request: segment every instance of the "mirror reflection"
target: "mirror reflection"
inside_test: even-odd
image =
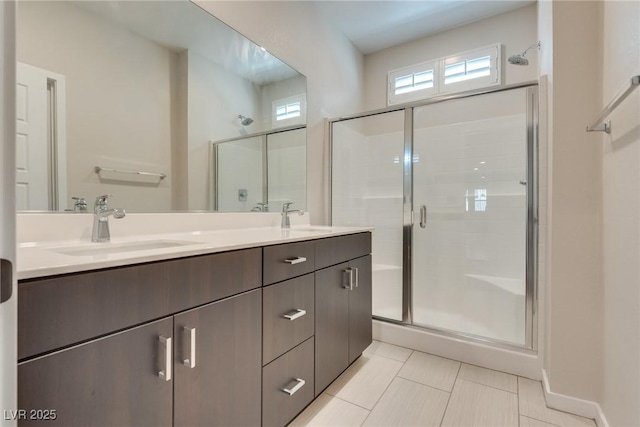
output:
[[[274,210],[286,200],[299,209],[306,208],[306,81],[305,77],[189,1],[32,1],[19,3],[17,34],[18,73],[17,198],[18,210],[92,210],[95,197],[113,193],[115,203],[132,212],[158,212],[196,210],[245,211]],[[244,183],[232,175],[242,171]]]
[[[214,188],[214,210],[224,212],[251,211],[256,212],[281,211],[283,203],[292,202],[295,209],[306,210],[306,172],[305,168],[306,156],[306,129],[302,127],[268,132],[263,134],[217,142],[212,145],[213,162],[216,172],[212,188]]]

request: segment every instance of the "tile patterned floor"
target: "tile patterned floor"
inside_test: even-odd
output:
[[[315,401],[292,422],[290,426],[416,426],[549,427],[596,426],[594,420],[547,408],[540,382],[447,359],[375,341],[351,367],[350,367]]]

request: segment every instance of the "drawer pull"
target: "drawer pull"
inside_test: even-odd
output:
[[[160,355],[159,359],[160,363],[160,368],[158,372],[158,376],[165,381],[171,381],[172,375],[172,338],[168,337],[160,336],[158,341],[160,349]]]
[[[285,259],[284,262],[292,265],[302,263],[307,261],[307,258],[305,257],[295,257],[297,258],[293,258]]]
[[[292,321],[306,315],[306,310],[300,309],[296,309],[296,310],[284,315],[282,316]]]
[[[283,388],[282,391],[290,395],[290,396],[294,394],[304,386],[306,382],[303,379],[297,378],[290,383],[289,383],[287,387]],[[291,387],[289,387],[293,384],[291,383],[295,383],[296,384]]]
[[[188,367],[192,369],[196,367],[196,328],[185,327],[183,328],[184,338],[185,342],[189,357],[183,360],[183,364]]]

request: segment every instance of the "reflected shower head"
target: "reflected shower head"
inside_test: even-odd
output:
[[[525,66],[529,64],[529,60],[525,57],[527,52],[534,47],[540,48],[540,42],[537,43],[527,48],[524,52],[520,54],[516,54],[509,57],[508,60],[509,63],[515,65],[520,65]]]
[[[240,115],[239,114],[238,119],[240,119],[241,123],[243,126],[247,126],[253,123],[254,120],[252,118],[246,117],[242,115]]]

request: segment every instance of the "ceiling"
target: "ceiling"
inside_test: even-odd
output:
[[[313,2],[320,16],[349,39],[361,53],[367,54],[414,40],[455,27],[535,3],[535,0],[395,0],[379,1],[321,0]]]

